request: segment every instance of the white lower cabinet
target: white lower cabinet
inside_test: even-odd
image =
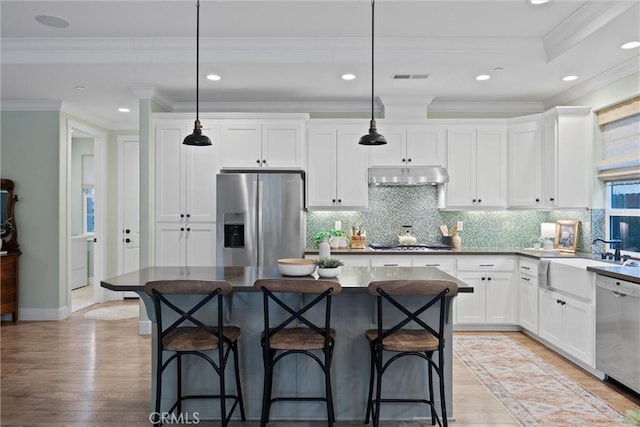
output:
[[[580,301],[574,298],[548,289],[539,288],[539,337],[588,365],[594,368],[595,362],[594,339],[595,335],[594,324],[594,304]]]
[[[403,255],[377,255],[371,257],[371,266],[374,267],[390,266],[395,267],[409,267],[413,266],[412,257]]]
[[[155,266],[215,266],[216,228],[216,223],[172,223],[156,223],[155,238]]]
[[[413,256],[413,267],[435,267],[451,275],[455,275],[455,259],[451,256],[447,256],[420,255],[416,256]]]
[[[496,256],[492,257],[480,256],[467,256],[458,258],[457,265],[457,273],[456,277],[474,287],[474,293],[459,293],[455,301],[455,320],[457,325],[472,324],[477,325],[494,324],[517,325],[517,286],[513,282],[515,263],[515,258],[510,256]]]
[[[538,334],[539,305],[538,301],[539,297],[538,286],[538,262],[527,259],[520,259],[519,264],[518,302],[518,325],[536,335]]]

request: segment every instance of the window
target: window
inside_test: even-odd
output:
[[[640,257],[640,181],[614,181],[607,184],[607,206],[605,214],[606,228],[607,239],[618,239],[622,240],[621,249],[623,254],[627,254],[636,257]]]
[[[95,212],[94,214],[95,209],[94,205],[95,189],[93,188],[83,188],[83,230],[84,234],[94,234]]]

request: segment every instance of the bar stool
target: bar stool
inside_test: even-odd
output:
[[[254,282],[254,287],[263,293],[264,329],[261,336],[261,343],[263,351],[264,375],[263,401],[260,426],[264,427],[269,421],[270,408],[273,402],[282,401],[326,401],[328,425],[331,426],[335,421],[330,374],[330,370],[335,340],[335,330],[330,328],[331,312],[331,297],[341,292],[341,286],[338,282],[322,280],[277,278],[275,279],[261,279]],[[321,397],[272,396],[273,377],[275,365],[284,358],[294,354],[301,354],[309,357],[317,363],[323,372],[325,385],[325,395]],[[292,307],[282,300],[285,293],[317,295],[310,301],[299,308]],[[321,323],[316,324],[308,318],[310,310],[315,306],[321,306],[324,301],[324,315]],[[282,314],[289,315],[285,320],[272,324],[272,318]],[[295,321],[304,326],[288,327]]]
[[[434,280],[391,280],[371,282],[368,286],[368,292],[377,298],[377,329],[367,330],[365,335],[369,343],[371,359],[370,368],[370,378],[365,423],[368,424],[371,416],[375,427],[379,424],[381,403],[424,403],[430,407],[432,425],[437,421],[439,426],[447,426],[447,418],[445,397],[444,358],[443,352],[445,344],[443,332],[445,323],[446,305],[445,297],[451,297],[457,294],[457,286],[454,282]],[[403,357],[416,357],[428,362],[428,399],[390,398],[382,398],[381,393],[383,375],[390,365]],[[437,331],[418,317],[428,312],[430,308],[439,309]],[[440,407],[440,419],[436,411],[433,389],[433,371],[439,376]],[[411,299],[422,305],[417,310],[411,311],[398,301],[397,296],[415,296]],[[383,316],[399,313],[400,320],[385,323]],[[390,353],[386,361],[382,358],[386,351]],[[434,358],[434,352],[438,353],[437,363]],[[413,328],[404,328],[411,323]],[[417,297],[428,297],[423,300]]]
[[[182,409],[182,401],[189,399],[218,399],[220,403],[220,414],[223,427],[227,425],[237,406],[240,408],[241,419],[245,421],[245,415],[239,371],[237,342],[241,332],[240,328],[233,326],[223,326],[223,296],[232,292],[232,285],[226,281],[167,280],[165,281],[150,281],[145,284],[145,293],[153,298],[157,329],[157,356],[155,376],[156,384],[155,414],[157,418],[153,424],[163,424],[160,409],[163,373],[175,359],[177,371],[177,399],[166,413],[172,413],[175,409],[180,416]],[[209,395],[182,395],[182,368],[183,358],[187,355],[192,355],[202,359],[209,363],[218,377],[219,394]],[[168,295],[200,295],[204,296],[195,305],[184,310],[168,299]],[[230,353],[233,355],[236,387],[236,394],[227,394],[225,383],[225,373]],[[218,318],[214,325],[205,324],[198,318],[197,313],[209,308]],[[231,408],[227,414],[227,400],[233,400]],[[170,353],[169,357],[163,362],[164,353]]]

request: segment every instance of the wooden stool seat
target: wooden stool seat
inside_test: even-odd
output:
[[[438,350],[439,344],[439,339],[429,332],[422,330],[416,330],[402,329],[384,338],[382,342],[382,346],[383,350],[398,352],[428,352]],[[366,337],[370,342],[378,340],[378,329],[366,330]],[[387,332],[384,329],[383,333]]]
[[[203,351],[218,349],[218,337],[198,327],[178,327],[167,334],[162,340],[164,349],[170,351]],[[223,328],[223,336],[227,339],[222,341],[222,346],[228,346],[227,341],[236,341],[239,337],[241,333],[241,329],[234,326],[228,326]]]
[[[286,328],[273,335],[269,340],[270,347],[275,350],[302,350],[323,349],[325,344],[323,336],[319,335],[314,331],[307,328],[295,327],[297,328]],[[330,338],[335,339],[336,333],[334,329],[330,329]]]

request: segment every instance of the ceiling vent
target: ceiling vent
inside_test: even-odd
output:
[[[423,80],[428,78],[430,74],[392,74],[392,80]]]

